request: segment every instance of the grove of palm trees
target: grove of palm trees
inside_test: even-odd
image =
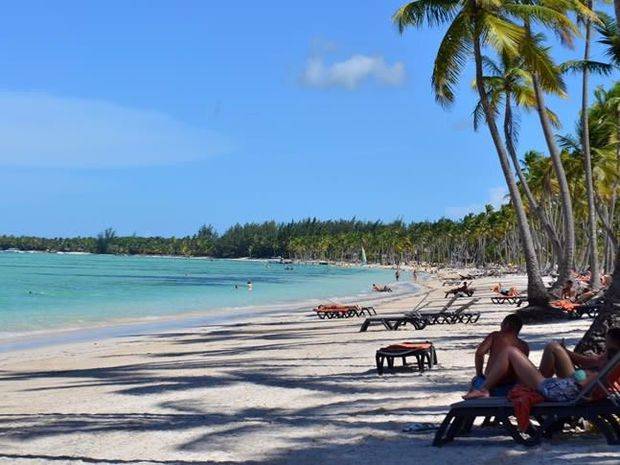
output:
[[[542,279],[544,262],[550,260],[557,268],[558,275],[555,287],[567,281],[573,269],[587,266],[591,274],[590,288],[600,288],[601,264],[610,272],[619,254],[615,223],[619,167],[618,82],[596,90],[594,103],[590,106],[589,78],[592,73],[612,75],[619,62],[617,26],[606,14],[595,11],[592,2],[566,1],[487,1],[471,0],[455,1],[419,0],[405,4],[395,13],[394,20],[401,32],[408,28],[448,26],[439,46],[432,75],[432,87],[439,104],[449,105],[454,101],[464,67],[473,60],[475,72],[474,80],[479,102],[474,111],[476,127],[484,120],[496,151],[509,192],[528,277],[529,314],[535,317],[538,310],[547,307],[549,296]],[[557,133],[563,123],[545,103],[549,95],[565,95],[564,73],[579,73],[582,79],[580,107],[575,109],[576,135]],[[525,153],[523,165],[516,150],[515,111],[531,109],[537,114],[548,153]],[[600,343],[607,327],[615,324],[618,314],[620,267],[616,267],[613,283],[607,292],[606,309],[596,320],[581,345],[594,349],[595,340]],[[583,52],[575,51],[575,59],[562,63],[555,62],[548,35],[557,36],[565,46],[572,46],[576,37],[583,37]],[[608,47],[609,63],[591,60],[592,40],[599,40]]]

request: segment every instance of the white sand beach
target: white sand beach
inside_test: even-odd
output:
[[[366,333],[358,332],[362,319],[320,320],[309,310],[299,313],[282,312],[271,316],[259,316],[242,322],[184,330],[0,354],[0,464],[235,464],[441,464],[447,463],[518,464],[612,465],[620,463],[620,453],[596,435],[560,436],[529,450],[504,436],[457,440],[441,449],[430,447],[434,432],[404,433],[402,429],[415,422],[440,423],[450,404],[459,400],[474,372],[474,349],[484,335],[495,329],[512,307],[491,305],[489,288],[497,279],[486,278],[474,281],[481,300],[474,308],[483,313],[477,325],[432,326],[420,331],[405,329],[393,332],[373,327]],[[373,357],[378,347],[405,340],[434,342],[440,363],[431,371],[377,375]],[[589,319],[523,327],[522,337],[534,348],[531,358],[538,363],[543,345],[550,340],[564,338],[569,346],[577,342],[590,323]],[[411,308],[419,299],[418,295],[386,299],[376,306],[378,313],[394,313]],[[431,280],[433,308],[439,308],[445,301],[439,280]],[[525,288],[524,276],[510,276],[501,283]]]

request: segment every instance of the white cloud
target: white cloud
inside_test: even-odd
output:
[[[406,75],[404,64],[399,61],[391,65],[387,63],[383,57],[357,54],[343,61],[327,64],[322,57],[315,56],[308,59],[306,66],[301,76],[301,82],[306,86],[319,88],[340,87],[352,90],[356,88],[364,81],[373,80],[383,85],[390,86],[398,86],[403,84]]]
[[[488,199],[484,204],[476,203],[463,206],[450,206],[445,208],[445,215],[450,218],[459,219],[471,213],[479,213],[485,210],[485,206],[489,204],[493,206],[496,209],[507,202],[506,195],[507,197],[508,192],[506,188],[501,186],[488,189]]]
[[[225,152],[230,150],[229,144],[220,136],[205,129],[190,126],[162,113],[125,107],[104,101],[58,97],[40,93],[22,93],[0,92],[0,165],[39,167],[62,167],[101,168],[135,166],[164,165],[195,160]]]

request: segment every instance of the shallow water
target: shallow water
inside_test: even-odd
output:
[[[347,268],[319,265],[293,265],[290,271],[282,264],[244,260],[219,260],[154,257],[5,252],[0,254],[0,335],[12,335],[28,331],[83,327],[108,322],[166,316],[226,307],[248,307],[314,298],[329,298],[367,293],[372,282],[385,283],[393,280],[393,271],[355,267]],[[251,292],[245,283],[252,280],[253,286]]]

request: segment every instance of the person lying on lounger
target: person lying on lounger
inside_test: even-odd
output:
[[[508,347],[513,347],[519,350],[527,357],[529,354],[529,347],[527,343],[518,337],[520,331],[523,325],[522,319],[517,314],[510,314],[502,321],[500,330],[490,333],[477,348],[475,355],[476,376],[472,379],[470,391],[476,390],[480,390],[486,381],[486,375],[491,366],[493,366],[495,357]],[[514,373],[509,372],[499,381],[498,385],[491,390],[491,396],[506,396],[509,390],[517,383],[517,379]],[[485,370],[484,363],[486,355],[490,356]]]
[[[373,283],[372,287],[373,291],[378,292],[392,292],[392,289],[388,286],[387,285],[379,286],[378,285]]]
[[[502,287],[501,283],[498,283],[498,284],[492,287],[491,290],[492,291],[503,296],[508,297],[517,297],[520,295],[520,291],[515,287],[508,288]]]
[[[599,356],[584,356],[568,351],[556,342],[546,346],[539,370],[534,365],[521,351],[514,347],[507,347],[494,358],[492,366],[488,366],[486,381],[478,390],[471,391],[462,398],[467,399],[490,397],[490,390],[496,387],[512,369],[520,383],[536,390],[549,401],[556,402],[569,402],[575,400],[579,395],[580,391],[594,379],[598,370],[620,351],[620,328],[612,328],[607,332],[605,351]],[[575,363],[579,368],[575,369]]]
[[[474,289],[470,288],[468,283],[465,280],[462,285],[456,288],[451,289],[446,292],[445,295],[446,299],[450,294],[458,295],[461,294],[469,296],[472,296],[474,293]]]

